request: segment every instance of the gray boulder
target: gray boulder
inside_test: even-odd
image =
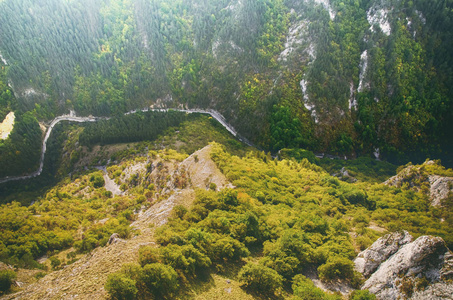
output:
[[[412,242],[413,238],[407,231],[400,231],[402,232],[397,232],[386,235],[380,238],[368,248],[360,253],[354,261],[356,270],[363,274],[366,278],[367,277],[374,273],[379,266],[392,255],[398,251],[402,246]]]
[[[362,257],[356,261],[356,269],[366,276],[374,269],[375,270],[361,288],[367,289],[376,295],[378,299],[453,299],[453,285],[451,281],[453,277],[453,255],[446,246],[442,238],[430,236],[422,236],[412,242],[409,233],[395,233],[387,235],[377,241],[368,249],[361,253]]]

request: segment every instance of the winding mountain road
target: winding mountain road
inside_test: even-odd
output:
[[[104,120],[111,119],[108,117],[95,117],[91,116],[87,117],[77,117],[72,113],[69,115],[63,115],[55,118],[50,124],[47,130],[43,141],[41,153],[40,164],[38,170],[30,174],[21,176],[16,176],[6,177],[0,180],[0,184],[12,181],[23,180],[33,178],[39,176],[42,172],[44,164],[44,160],[46,152],[47,142],[49,138],[54,127],[60,122],[64,121],[84,123],[85,122],[95,122],[99,120]],[[214,110],[186,109],[150,109],[147,108],[139,110],[133,110],[124,114],[126,115],[133,114],[142,111],[140,112],[154,111],[167,112],[170,110],[188,113],[194,113],[207,114],[216,120],[234,136],[239,140],[244,143],[251,147],[255,147],[250,141],[243,137],[239,135],[235,129],[232,127],[220,113]]]

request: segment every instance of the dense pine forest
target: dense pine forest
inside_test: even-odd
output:
[[[242,134],[265,149],[276,151],[285,147],[302,147],[318,152],[356,156],[372,155],[377,149],[382,158],[401,163],[411,160],[421,162],[427,157],[441,158],[451,164],[453,71],[452,38],[452,2],[447,0],[317,1],[264,0],[256,1],[191,1],[137,0],[55,1],[6,0],[0,3],[0,52],[2,56],[2,69],[8,76],[1,80],[5,86],[1,101],[2,111],[10,109],[32,112],[32,116],[43,122],[73,109],[78,115],[113,116],[152,104],[170,107],[214,108],[223,114]],[[6,108],[14,95],[17,100],[15,107]]]

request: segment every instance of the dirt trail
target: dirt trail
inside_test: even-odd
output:
[[[108,295],[103,288],[109,274],[119,270],[124,263],[137,262],[138,258],[138,251],[141,246],[154,244],[154,233],[156,228],[166,223],[174,206],[182,204],[188,207],[193,203],[196,188],[206,188],[206,183],[214,182],[220,190],[230,184],[211,159],[210,154],[211,146],[207,146],[193,154],[180,164],[187,168],[192,184],[189,188],[177,190],[168,198],[154,205],[144,212],[138,215],[137,219],[131,226],[140,230],[140,234],[128,240],[118,240],[107,246],[96,249],[73,264],[68,266],[61,270],[50,273],[39,281],[24,288],[24,290],[15,294],[7,295],[0,299],[41,299],[106,299]]]

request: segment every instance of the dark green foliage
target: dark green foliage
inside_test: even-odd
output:
[[[297,160],[297,161],[301,161],[304,159],[308,160],[311,163],[317,163],[317,160],[315,154],[311,151],[303,149],[295,148],[293,149],[281,149],[278,154],[279,158],[282,159],[289,159],[293,158]]]
[[[182,205],[178,205],[173,208],[173,212],[174,216],[181,219],[187,214],[188,210],[187,208]]]
[[[10,289],[14,279],[16,279],[17,276],[15,272],[11,270],[5,269],[7,270],[1,270],[0,273],[0,293],[5,292],[6,292]]]
[[[52,269],[56,270],[60,266],[61,262],[59,258],[55,256],[51,256],[53,257],[50,257],[50,260]]]
[[[270,257],[273,258],[273,257],[282,259],[287,260],[289,259],[293,263],[297,262],[297,267],[295,269],[301,265],[311,262],[313,259],[313,249],[309,242],[309,237],[301,230],[289,229],[284,231],[283,231],[280,237],[276,242],[272,243],[266,243],[264,247],[264,253]],[[290,276],[293,274],[289,273],[288,276]]]
[[[139,262],[142,267],[148,264],[160,262],[160,256],[159,249],[154,247],[148,246],[144,246],[139,249]]]
[[[90,181],[93,185],[94,188],[98,188],[103,187],[105,183],[102,172],[96,172],[91,174]]]
[[[243,285],[249,288],[253,291],[260,294],[273,294],[279,291],[282,287],[283,278],[276,271],[272,269],[259,264],[248,263],[248,264],[244,266],[238,274],[238,278]]]
[[[6,140],[0,140],[0,167],[0,179],[8,175],[21,175],[24,173],[32,173],[38,169],[41,149],[41,139],[42,133],[37,120],[30,111],[24,114],[17,113],[13,129],[12,131]]]
[[[286,279],[290,279],[301,269],[300,265],[300,261],[295,257],[289,256],[281,250],[277,250],[267,254],[260,263],[276,271]]]
[[[178,280],[178,276],[175,270],[170,266],[159,263],[152,263],[144,266],[140,275],[139,280],[140,284],[142,284],[153,294],[157,297],[170,295],[176,291],[179,287]]]
[[[109,275],[106,283],[105,284],[105,289],[113,299],[122,300],[126,300],[135,299],[137,294],[138,290],[135,285],[136,283],[135,281],[127,277],[123,274],[119,273],[114,273]]]
[[[351,260],[339,256],[335,256],[330,258],[326,263],[318,267],[319,276],[321,280],[328,281],[338,279],[342,279],[353,280],[354,276],[354,266]]]
[[[212,246],[213,248],[213,256],[214,260],[219,261],[225,260],[223,261],[231,260],[236,261],[242,258],[250,255],[249,250],[239,241],[235,239],[228,236],[224,237],[220,237],[214,241]]]
[[[180,270],[185,273],[195,275],[197,271],[210,266],[211,262],[210,258],[201,252],[192,245],[186,245],[182,246],[176,245],[169,245],[166,247],[161,248],[162,262],[173,267],[176,270]]]
[[[23,0],[4,0],[0,6],[0,16],[3,25],[0,29],[0,49],[9,66],[0,65],[4,74],[0,80],[0,120],[8,110],[33,111],[34,116],[47,120],[72,108],[79,114],[119,116],[126,111],[147,107],[158,100],[169,107],[181,105],[217,109],[243,134],[268,150],[302,146],[312,150],[354,155],[370,155],[378,148],[384,157],[394,162],[411,160],[422,161],[427,155],[445,158],[444,163],[451,164],[453,114],[453,91],[451,10],[449,2],[434,0],[429,4],[424,0],[405,1],[379,4],[375,1],[331,1],[333,19],[329,18],[329,12],[317,3],[279,0],[247,1],[236,8],[231,1],[218,0],[203,2],[201,10],[198,2],[162,1],[109,2],[81,0],[66,2],[45,0],[38,4]],[[388,16],[392,33],[388,36],[377,26],[371,30],[366,14],[378,4],[389,10]],[[6,87],[9,79],[19,98],[16,107],[11,107],[12,90]],[[143,132],[134,134],[139,128],[133,127],[130,133],[143,139]],[[361,57],[366,51],[367,71]],[[300,84],[302,79],[306,84],[303,96]],[[358,107],[348,107],[355,99]],[[25,172],[27,168],[17,168],[17,173]],[[306,110],[304,103],[312,106],[311,111]],[[288,42],[294,40],[297,27],[297,43]]]
[[[396,174],[396,165],[386,162],[377,160],[373,158],[369,157],[359,157],[359,158],[350,160],[334,159],[324,159],[318,160],[319,165],[321,166],[331,174],[339,174],[342,168],[344,168],[348,171],[349,175],[361,181],[378,182],[383,182],[392,176]]]
[[[293,117],[289,108],[282,106],[280,107],[274,106],[274,111],[271,117],[270,127],[271,145],[271,149],[275,151],[285,148],[296,148],[300,146],[302,142],[301,124],[299,119]]]
[[[79,138],[80,142],[84,145],[91,146],[95,144],[105,144],[120,143],[135,142],[145,140],[154,140],[160,134],[170,127],[178,126],[180,123],[196,116],[173,111],[167,112],[149,112],[127,115],[118,117],[112,120],[102,120],[95,123],[88,124]]]
[[[375,300],[376,298],[376,296],[368,291],[369,290],[356,290],[351,293],[349,297],[349,300]]]

